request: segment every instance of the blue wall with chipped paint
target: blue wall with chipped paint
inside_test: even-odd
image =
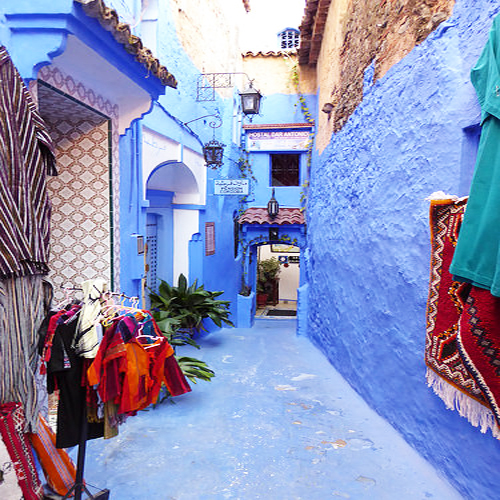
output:
[[[310,258],[309,334],[335,366],[368,403],[390,422],[422,455],[447,476],[467,499],[488,500],[498,496],[497,473],[500,462],[500,443],[489,434],[483,435],[456,412],[446,410],[443,402],[426,386],[424,358],[425,314],[428,286],[430,251],[427,196],[436,191],[462,195],[467,194],[473,167],[480,110],[468,75],[486,41],[493,17],[500,11],[497,0],[457,0],[452,16],[376,83],[372,84],[373,67],[366,70],[363,101],[341,131],[333,136],[328,147],[314,158],[308,207]]]

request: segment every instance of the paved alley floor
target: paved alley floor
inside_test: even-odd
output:
[[[205,360],[217,375],[211,382],[198,382],[191,393],[175,398],[176,404],[165,404],[131,418],[121,427],[119,436],[109,440],[98,439],[88,442],[85,476],[88,483],[109,488],[111,500],[217,500],[221,499],[262,500],[317,500],[340,499],[401,500],[453,500],[461,498],[386,422],[374,413],[350,387],[309,340],[295,336],[295,319],[258,319],[253,329],[225,329],[201,339],[202,350],[194,352],[188,349],[178,352]]]

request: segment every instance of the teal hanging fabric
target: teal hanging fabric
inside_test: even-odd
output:
[[[476,65],[471,72],[471,81],[475,88],[481,107],[481,120],[482,130],[475,170],[463,223],[460,232],[453,260],[450,266],[450,271],[457,280],[470,282],[479,287],[489,289],[493,295],[500,296],[500,18],[498,15],[494,20],[488,41]]]

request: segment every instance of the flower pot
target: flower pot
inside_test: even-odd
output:
[[[265,306],[267,303],[268,298],[268,294],[259,292],[258,294],[257,292],[257,306],[260,307],[265,307]]]

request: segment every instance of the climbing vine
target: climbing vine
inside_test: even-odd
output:
[[[241,244],[242,250],[242,264],[243,268],[241,280],[241,284],[240,295],[244,295],[248,296],[251,292],[251,288],[247,281],[248,272],[247,265],[247,259],[248,251],[252,245],[265,245],[269,243],[268,238],[264,235],[260,235],[245,243],[241,238],[238,243]],[[297,238],[292,238],[286,234],[282,234],[278,240],[273,240],[273,243],[286,243],[286,244],[298,246],[298,242]]]
[[[238,165],[240,172],[241,177],[249,179],[256,181],[256,179],[253,173],[252,166],[249,159],[249,152],[245,149],[241,148],[241,152],[240,157],[238,160]]]
[[[250,182],[250,191],[253,190],[253,183],[256,182],[256,178],[253,172],[249,157],[249,153],[246,149],[240,148],[240,156],[238,160],[238,166],[240,173],[241,178],[248,179],[252,182]],[[239,208],[238,212],[240,216],[244,214],[250,193],[247,195],[241,196],[239,200]]]
[[[301,211],[304,212],[306,209],[309,186],[309,178],[312,159],[314,139],[315,130],[314,126],[315,124],[314,119],[309,109],[305,98],[301,91],[300,86],[299,72],[297,63],[295,63],[291,70],[291,80],[294,86],[297,96],[299,106],[305,121],[311,125],[311,130],[307,149],[306,158],[307,178],[303,184],[300,196]]]

